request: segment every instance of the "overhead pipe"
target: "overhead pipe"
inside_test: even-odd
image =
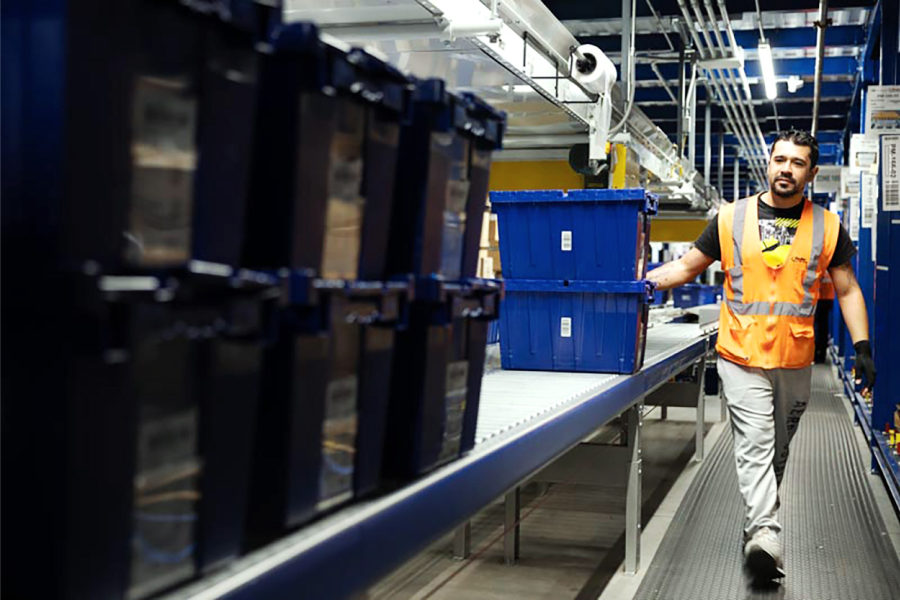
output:
[[[741,82],[738,86],[737,77],[727,69],[729,77],[734,79],[733,88],[742,87],[749,107],[749,115],[751,119],[751,123],[760,139],[763,149],[766,147],[765,139],[756,117],[755,112],[752,107],[752,96],[749,92],[749,87],[746,83],[746,75],[742,67],[739,71]],[[727,55],[728,49],[721,36],[712,0],[705,0],[705,8],[711,24],[716,42],[720,49],[723,56]],[[722,15],[727,31],[731,31],[731,23],[726,11]],[[733,54],[737,46],[734,42],[730,47]],[[729,41],[734,41],[733,30],[729,36]],[[735,89],[735,94],[740,94],[741,90]],[[724,6],[721,2],[719,6]]]
[[[712,73],[721,79],[722,88],[725,93],[725,97],[731,102],[737,121],[743,132],[746,141],[748,157],[748,163],[757,178],[763,177],[763,170],[761,156],[753,151],[753,129],[747,108],[740,100],[741,96],[728,75],[728,70],[713,69]],[[717,54],[713,51],[716,47],[707,30],[707,25],[702,13],[698,0],[691,0],[691,4],[694,11],[703,36],[709,49],[712,58]],[[714,20],[712,18],[713,30],[719,40],[721,40]],[[719,53],[723,57],[726,49],[720,46]]]
[[[750,127],[756,135],[759,141],[761,150],[760,161],[764,174],[767,164],[767,145],[752,104],[753,100],[747,83],[746,74],[743,68],[735,69],[737,74],[732,73],[728,69],[732,87],[736,95],[743,93],[746,99],[746,113]],[[711,22],[717,43],[721,47],[723,55],[728,53],[720,34],[712,0],[705,0],[705,6]],[[722,18],[733,53],[737,46],[730,20],[724,2],[720,0],[719,7],[722,14]],[[767,185],[767,177],[761,180],[761,184]]]
[[[711,96],[707,93],[705,105],[704,134],[704,176],[707,186],[711,186],[712,166],[712,142],[711,138],[712,132],[711,128],[712,110]]]
[[[759,171],[763,170],[763,155],[759,153],[752,153],[753,147],[752,141],[755,135],[753,124],[755,117],[752,105],[748,108],[741,100],[741,91],[733,79],[729,69],[714,69],[715,73],[722,79],[722,84],[729,99],[733,96],[736,109],[740,116],[740,122],[744,126],[749,148],[751,153],[748,157],[748,164],[757,163],[756,173],[759,177]],[[716,20],[713,15],[710,22],[715,39],[719,42],[718,47],[707,32],[708,27],[699,4],[699,0],[690,0],[705,40],[712,50],[717,47],[719,56],[724,56],[726,51],[719,33]],[[707,2],[707,13],[711,8]]]
[[[724,126],[720,120],[718,135],[719,150],[718,155],[719,159],[718,170],[718,187],[722,198],[725,198],[724,175],[725,161]]]
[[[764,135],[752,107],[752,97],[747,83],[746,72],[742,66],[738,71],[743,89],[749,106],[753,125],[760,140],[763,150],[763,156],[767,157],[767,146]],[[719,0],[718,4],[726,30],[732,52],[738,47],[736,42],[728,13],[723,0]],[[712,0],[705,0],[707,11],[710,15],[713,22],[716,23],[715,15],[712,4]],[[716,37],[719,44],[725,49],[724,44],[716,26]]]
[[[740,127],[736,112],[733,112],[733,108],[719,86],[718,83],[714,77],[710,77],[709,80],[725,110],[726,116],[737,139],[740,146],[749,154],[747,142],[744,136],[744,130]],[[704,49],[697,34],[692,25],[693,21],[689,13],[685,0],[678,0],[679,7],[685,20],[685,25],[702,59],[705,56]],[[747,163],[757,176],[753,163]]]
[[[676,129],[677,135],[677,147],[679,160],[683,159],[684,151],[684,120],[683,116],[685,104],[685,79],[684,75],[685,59],[684,43],[680,50],[678,94],[677,109],[677,125]]]
[[[692,63],[691,67],[692,71],[691,83],[688,96],[690,109],[691,121],[690,120],[691,127],[689,133],[689,150],[688,155],[692,168],[696,169],[696,133],[698,121],[697,118],[697,69],[696,63]]]
[[[762,177],[761,171],[757,161],[753,160],[755,153],[751,151],[752,146],[751,142],[752,138],[738,108],[738,99],[732,97],[729,87],[725,82],[722,74],[718,69],[708,70],[711,76],[709,79],[717,95],[726,111],[727,116],[740,145],[748,158],[748,166],[756,179]],[[695,45],[703,58],[707,58],[706,50],[693,26],[693,21],[685,0],[677,0]],[[709,46],[713,46],[708,34],[703,28],[702,33]],[[696,0],[692,0],[695,11],[699,16],[700,12]]]
[[[828,25],[827,20],[827,16],[828,4],[827,0],[820,0],[818,21],[814,24],[817,28],[817,39],[813,103],[812,124],[811,132],[814,137],[817,136],[820,106],[822,78],[824,58],[825,42],[825,32]]]

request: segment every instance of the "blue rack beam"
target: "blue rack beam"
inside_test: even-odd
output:
[[[706,353],[713,333],[703,333],[699,327],[680,325],[688,334],[671,348],[649,359],[641,372],[630,376],[613,376],[587,398],[567,403],[534,419],[527,421],[476,447],[471,454],[383,498],[352,506],[238,561],[228,569],[175,592],[170,598],[202,600],[217,598],[248,599],[280,598],[290,595],[306,598],[343,598],[368,587],[560,455]],[[651,329],[648,340],[655,336]]]

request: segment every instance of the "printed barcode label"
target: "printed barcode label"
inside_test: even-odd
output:
[[[884,153],[883,176],[882,188],[883,196],[883,210],[888,211],[900,211],[900,163],[900,155],[900,136],[883,136]]]
[[[887,211],[900,210],[900,182],[896,181],[886,182],[884,193],[884,209]]]
[[[862,220],[862,226],[865,228],[871,228],[874,222],[874,209],[870,207],[866,207],[863,211]]]
[[[560,332],[561,337],[566,338],[570,338],[572,333],[572,319],[567,317],[562,317],[560,325]]]
[[[561,250],[567,252],[572,251],[572,231],[562,231],[561,236]]]
[[[862,173],[861,186],[862,191],[861,198],[862,211],[861,216],[861,228],[870,229],[875,225],[878,194],[878,179],[877,175],[870,173]]]

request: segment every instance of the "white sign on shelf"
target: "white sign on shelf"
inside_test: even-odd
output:
[[[819,167],[819,171],[814,180],[814,188],[816,193],[825,193],[840,192],[841,172],[842,167],[838,165],[824,165]]]
[[[900,86],[869,86],[866,95],[866,136],[877,138],[880,134],[896,132],[900,129]]]
[[[882,169],[882,211],[900,211],[900,135],[891,135],[882,137],[883,162]]]
[[[864,172],[861,177],[861,227],[867,229],[872,229],[875,225],[875,217],[877,209],[878,189],[878,178],[875,174]]]
[[[562,317],[560,321],[560,334],[562,338],[571,338],[572,334],[572,319],[568,317]]]
[[[875,165],[877,165],[879,150],[879,141],[877,137],[869,137],[864,134],[852,134],[850,144],[850,168],[855,171],[869,170]]]
[[[851,240],[855,242],[859,241],[860,217],[859,211],[860,207],[860,195],[850,197],[849,202],[849,233]]]
[[[842,167],[841,172],[841,185],[840,196],[843,198],[849,198],[858,197],[859,195],[860,171],[855,171],[850,167]]]

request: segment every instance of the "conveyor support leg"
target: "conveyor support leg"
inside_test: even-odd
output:
[[[698,376],[699,388],[697,404],[696,425],[696,439],[694,459],[699,462],[704,459],[705,409],[706,399],[705,391],[706,361],[705,356],[699,361],[699,369]]]
[[[641,485],[642,473],[641,441],[640,437],[642,425],[643,399],[628,411],[628,448],[629,464],[626,506],[626,536],[625,559],[625,574],[630,575],[635,575],[640,567],[641,514],[642,492]]]
[[[504,503],[505,507],[504,534],[504,554],[506,565],[514,565],[520,554],[520,527],[519,523],[520,513],[520,489],[518,486],[506,494]]]
[[[467,520],[464,524],[457,528],[454,535],[453,552],[454,559],[459,560],[464,560],[470,557],[471,551],[471,522]]]

